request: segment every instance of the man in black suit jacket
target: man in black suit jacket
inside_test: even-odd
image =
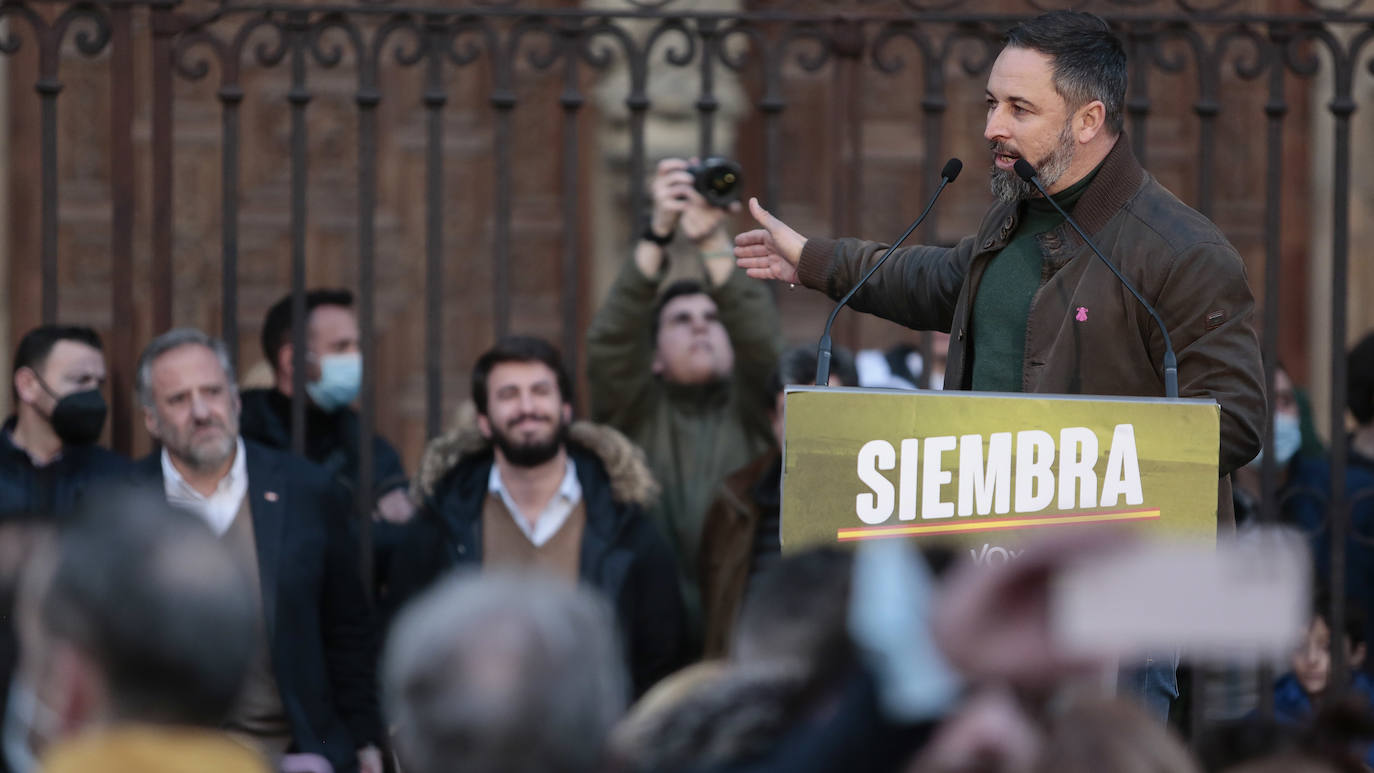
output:
[[[169,500],[202,517],[240,559],[260,592],[258,655],[226,727],[252,739],[271,760],[288,753],[312,753],[325,757],[338,773],[382,773],[377,745],[382,731],[375,690],[375,632],[368,598],[359,573],[357,539],[346,498],[323,470],[297,457],[244,441],[239,435],[240,406],[230,361],[223,343],[195,329],[178,329],[156,338],[143,352],[137,374],[139,398],[144,408],[145,426],[163,448],[140,462],[141,472],[165,492]]]

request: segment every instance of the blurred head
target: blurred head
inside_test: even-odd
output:
[[[852,554],[839,548],[825,547],[783,557],[751,581],[733,636],[731,658],[742,663],[793,663],[806,673],[825,667],[834,671],[851,656],[851,647],[846,624],[848,612],[853,562]]]
[[[930,362],[928,366],[930,372],[929,385],[930,389],[944,389],[945,372],[947,367],[950,336],[945,332],[936,331],[931,333],[931,341]]]
[[[658,771],[712,769],[742,763],[774,747],[792,726],[795,699],[804,682],[794,669],[774,667],[768,664],[728,665],[718,661],[704,661],[669,676],[646,695],[616,729],[612,738],[613,769],[650,773]]]
[[[572,417],[571,382],[555,347],[540,338],[513,336],[504,339],[478,359],[472,374],[472,394],[478,413],[478,426],[483,436],[491,440],[498,454],[516,466],[534,466],[552,459],[564,445]]]
[[[1256,715],[1234,720],[1212,723],[1195,742],[1195,750],[1204,769],[1208,771],[1224,771],[1243,770],[1257,773],[1262,770],[1287,770],[1300,771],[1308,769],[1298,766],[1291,768],[1271,768],[1262,764],[1268,760],[1292,758],[1297,755],[1302,743],[1300,727],[1276,718],[1264,718]]]
[[[1201,773],[1201,769],[1188,750],[1173,732],[1135,705],[1122,700],[1083,701],[1073,703],[1051,718],[1040,758],[1034,769],[1038,773],[1097,773],[1104,770],[1119,773]]]
[[[1301,413],[1295,387],[1286,370],[1280,365],[1274,368],[1274,390],[1269,401],[1274,423],[1272,452],[1277,466],[1281,467],[1287,464],[1302,448],[1304,440]],[[1250,464],[1256,467],[1260,466],[1271,449],[1263,449]]]
[[[1314,602],[1313,616],[1303,639],[1292,655],[1290,663],[1297,680],[1307,694],[1316,696],[1324,694],[1330,685],[1332,630],[1330,624],[1330,596],[1322,592]],[[1347,662],[1352,670],[1362,667],[1366,652],[1364,637],[1364,620],[1358,609],[1352,605],[1346,609],[1343,638]]]
[[[395,728],[396,751],[407,773],[440,773],[457,769],[477,773],[589,773],[599,767],[609,732],[624,710],[628,686],[612,609],[592,591],[537,574],[491,571],[448,577],[403,610],[389,634],[381,668],[385,708]]]
[[[353,309],[353,294],[345,289],[316,289],[305,293],[306,386],[310,399],[327,412],[354,401],[360,388],[362,367],[359,326]],[[291,395],[293,380],[292,296],[288,294],[271,307],[264,321],[261,338],[264,356],[273,368],[277,390]]]
[[[1374,717],[1369,712],[1367,699],[1355,694],[1318,702],[1314,715],[1300,725],[1288,720],[1255,716],[1215,724],[1204,731],[1194,747],[1205,770],[1229,773],[1366,773],[1369,769],[1364,760],[1370,739],[1374,737]]]
[[[1011,201],[1038,196],[1036,189],[1013,172],[1015,160],[1024,158],[1036,168],[1039,178],[1051,195],[1067,188],[1093,170],[1121,132],[1127,77],[1125,50],[1105,21],[1095,15],[1072,11],[1053,11],[1018,24],[1008,32],[1006,45],[994,63],[987,85],[987,117],[984,136],[994,154],[991,188],[1000,199]]]
[[[1347,404],[1356,421],[1362,426],[1374,425],[1374,333],[1370,333],[1351,349],[1347,358]]]
[[[655,316],[655,355],[652,367],[654,373],[669,382],[687,385],[697,385],[725,379],[733,371],[734,353],[727,331],[719,319],[716,302],[701,282],[694,280],[680,280],[669,285],[659,298]]]
[[[973,691],[952,715],[944,719],[908,769],[910,773],[1029,773],[1041,753],[1043,737],[1037,722],[1024,708],[1010,688],[988,684]]]
[[[143,407],[146,430],[181,464],[199,471],[213,471],[231,460],[236,449],[239,426],[240,403],[231,362],[224,344],[198,330],[183,328],[170,331],[153,340],[141,354],[137,376],[137,390]]]
[[[102,431],[107,406],[100,391],[107,377],[100,336],[89,327],[45,325],[29,331],[21,340],[14,353],[12,387],[17,413],[21,422],[37,421],[48,425],[65,444],[77,445],[96,441]]]
[[[5,753],[11,764],[22,765],[52,742],[95,724],[140,723],[217,727],[236,699],[251,656],[256,614],[247,575],[203,523],[167,505],[160,492],[118,489],[87,499],[87,505],[59,534],[36,551],[21,579],[17,609],[20,657],[5,720]]]
[[[817,365],[817,348],[812,345],[799,345],[784,352],[770,380],[770,391],[773,396],[773,402],[770,408],[775,439],[781,447],[783,440],[783,428],[785,387],[793,385],[812,385],[815,381]],[[833,387],[845,386],[850,387],[859,385],[858,373],[852,353],[843,347],[834,347],[832,351],[831,369],[828,384]]]

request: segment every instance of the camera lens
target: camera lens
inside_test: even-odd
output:
[[[693,175],[695,189],[713,206],[726,207],[739,199],[739,190],[742,177],[740,166],[735,162],[724,158],[712,157],[690,167],[688,171]]]

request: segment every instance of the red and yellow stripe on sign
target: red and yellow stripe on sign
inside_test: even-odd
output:
[[[964,519],[935,523],[917,523],[888,526],[845,528],[837,530],[837,539],[842,542],[887,538],[947,534],[970,533],[1078,524],[1159,519],[1161,515],[1160,509],[1095,512],[981,520]]]

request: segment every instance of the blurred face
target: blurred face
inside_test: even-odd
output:
[[[499,454],[515,466],[534,466],[552,459],[561,449],[571,417],[571,406],[563,401],[555,371],[540,361],[501,363],[492,368],[487,380],[487,413],[478,417],[479,428],[483,435],[492,440]]]
[[[356,318],[351,308],[340,306],[326,305],[317,307],[310,315],[307,331],[307,341],[309,356],[307,360],[307,381],[317,381],[320,377],[319,359],[330,354],[352,354],[360,351],[360,333]]]
[[[1071,121],[1073,113],[1054,87],[1051,57],[1033,50],[1017,47],[1006,47],[994,63],[986,89],[987,115],[984,135],[993,154],[991,189],[1002,200],[1019,200],[1039,195],[1035,188],[1018,177],[1013,170],[1016,160],[1023,158],[1033,165],[1041,182],[1052,195],[1077,181],[1063,179],[1073,160],[1076,147]]]
[[[185,345],[164,353],[152,362],[151,385],[153,405],[145,408],[145,425],[149,433],[162,443],[172,457],[197,470],[212,471],[230,460],[236,448],[240,405],[238,395],[214,353],[208,348],[197,345]]]
[[[1273,402],[1273,408],[1275,415],[1285,415],[1297,419],[1299,412],[1293,383],[1283,369],[1275,369],[1275,392]]]
[[[1295,674],[1304,691],[1311,695],[1320,695],[1325,691],[1328,685],[1330,669],[1330,630],[1325,621],[1318,617],[1313,620],[1301,645],[1293,655],[1291,663]]]
[[[41,619],[42,600],[51,582],[57,559],[51,546],[39,544],[21,575],[16,593],[14,622],[18,648],[18,662],[10,685],[4,720],[4,754],[7,762],[22,769],[33,764],[51,744],[73,734],[93,718],[97,710],[97,690],[91,665],[72,645],[52,637]]]
[[[727,332],[718,318],[715,301],[707,294],[695,294],[675,297],[665,305],[661,312],[656,352],[653,367],[654,372],[669,382],[692,385],[709,383],[727,377],[734,368],[734,354]]]
[[[56,343],[46,359],[37,369],[22,368],[15,374],[15,386],[21,401],[31,406],[42,416],[50,417],[58,400],[70,394],[101,388],[106,380],[106,370],[103,355],[98,349],[77,341],[65,340]]]
[[[937,332],[932,335],[931,370],[930,385],[931,389],[943,389],[945,372],[947,367],[949,340],[949,333]]]

